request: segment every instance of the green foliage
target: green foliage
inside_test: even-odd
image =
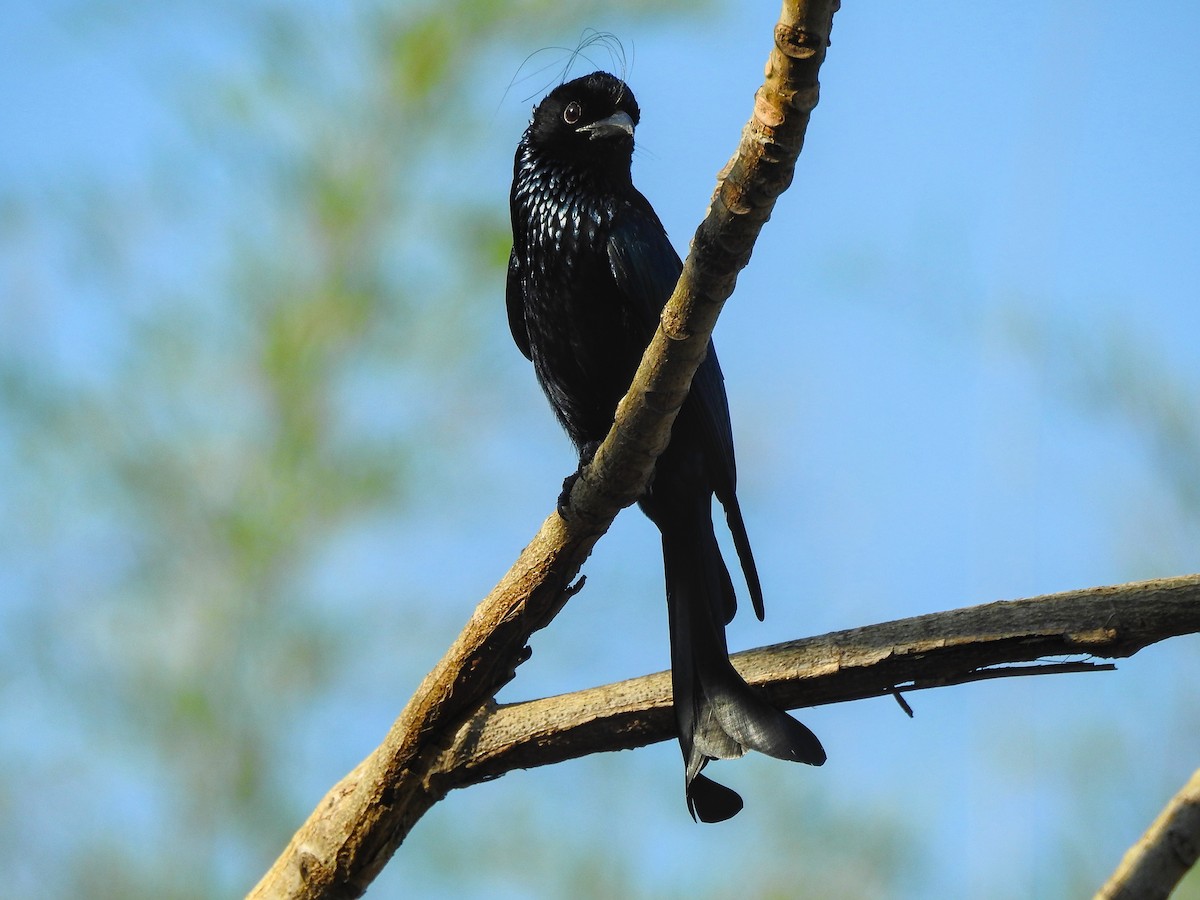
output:
[[[9,261],[0,272],[10,303],[0,353],[0,471],[12,489],[0,502],[0,536],[17,602],[3,606],[5,638],[35,660],[30,697],[5,715],[12,729],[53,710],[55,743],[10,747],[0,781],[5,840],[0,859],[17,894],[180,897],[229,896],[257,877],[316,799],[295,785],[289,752],[319,698],[336,689],[363,636],[331,610],[317,576],[322,559],[350,532],[405,515],[413,445],[427,442],[470,398],[460,393],[479,345],[473,314],[483,296],[494,304],[506,251],[504,184],[488,185],[486,204],[477,199],[478,186],[449,177],[455,162],[468,170],[500,90],[491,78],[483,97],[467,89],[482,60],[514,40],[530,47],[577,24],[586,4],[463,2],[321,6],[272,3],[186,7],[167,17],[151,6],[90,6],[69,17],[70,41],[131,53],[137,79],[157,82],[146,102],[171,138],[146,149],[132,176],[79,173],[51,188],[9,189],[0,221]],[[49,816],[111,822],[113,827],[59,827],[27,812],[41,786],[18,772],[75,770],[77,786],[118,784],[116,795],[41,796]],[[398,382],[426,383],[438,377],[436,399],[394,389]]]

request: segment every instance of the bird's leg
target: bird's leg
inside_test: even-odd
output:
[[[561,492],[557,501],[557,512],[566,521],[570,505],[570,497],[573,487],[585,467],[590,464],[600,445],[599,441],[587,442],[580,447],[579,462],[576,471],[571,474],[564,479]]]

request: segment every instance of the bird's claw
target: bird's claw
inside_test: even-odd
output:
[[[558,514],[565,520],[569,519],[570,503],[570,497],[575,484],[581,475],[585,467],[591,463],[600,445],[600,442],[590,442],[580,447],[580,456],[578,466],[575,472],[566,477],[563,481],[562,489],[558,498],[556,506]]]
[[[577,471],[566,477],[563,481],[562,489],[556,503],[558,515],[566,521],[569,517],[571,492],[580,475],[580,470]]]

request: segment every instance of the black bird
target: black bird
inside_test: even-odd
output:
[[[681,263],[649,201],[631,184],[631,159],[640,109],[626,83],[609,73],[597,72],[557,87],[537,105],[516,151],[510,200],[513,241],[507,279],[507,309],[514,342],[529,360],[558,418],[579,451],[581,470],[605,436],[682,269]],[[783,759],[819,765],[827,758],[819,741],[804,725],[767,703],[743,681],[729,661],[724,628],[737,609],[733,584],[715,538],[711,506],[714,493],[723,506],[756,614],[763,618],[762,592],[737,499],[733,439],[722,374],[711,342],[640,506],[661,532],[669,619],[674,707],[686,769],[686,797],[692,816],[706,822],[723,821],[742,809],[740,795],[700,774],[709,759],[740,757],[750,748]]]

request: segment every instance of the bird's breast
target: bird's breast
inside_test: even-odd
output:
[[[560,417],[577,443],[604,437],[617,402],[627,387],[640,353],[625,352],[631,342],[626,315],[610,264],[607,244],[618,199],[582,174],[544,165],[532,165],[518,170],[512,193],[514,251],[520,262],[521,291],[530,352],[540,381]]]

